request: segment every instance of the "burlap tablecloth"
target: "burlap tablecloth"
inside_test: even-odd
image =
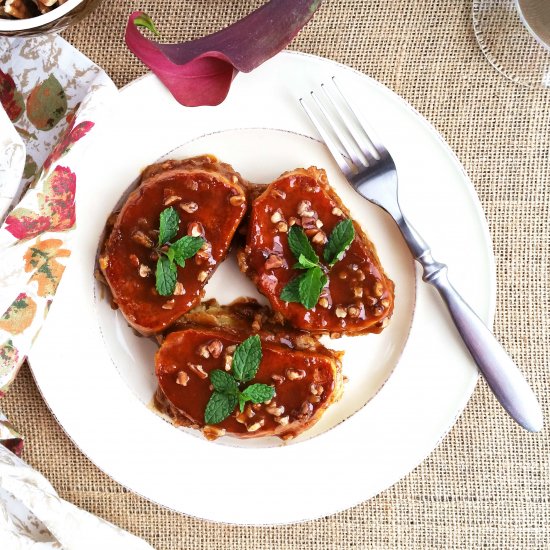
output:
[[[436,126],[462,161],[480,196],[493,237],[498,279],[498,303],[494,331],[523,369],[548,413],[548,357],[550,349],[549,282],[549,210],[550,92],[525,89],[503,78],[486,62],[474,39],[471,22],[471,0],[435,2],[431,0],[328,0],[310,24],[292,44],[292,48],[338,60],[368,74],[395,90]],[[456,426],[427,460],[401,482],[375,498],[348,511],[313,522],[285,527],[248,528],[213,524],[170,512],[124,489],[90,463],[64,434],[43,402],[26,366],[2,404],[11,421],[27,436],[24,458],[48,477],[62,497],[142,537],[158,549],[284,548],[302,550],[322,548],[430,549],[455,548],[535,549],[550,548],[550,440],[548,428],[537,436],[522,431],[502,411],[482,381]],[[123,30],[128,13],[139,6],[152,16],[166,37],[184,39],[210,33],[240,17],[261,4],[261,0],[106,0],[102,9],[63,35],[108,72],[120,87],[146,71],[123,45]]]

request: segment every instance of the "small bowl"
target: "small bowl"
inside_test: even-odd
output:
[[[102,0],[67,0],[64,4],[44,14],[38,16],[25,19],[8,19],[0,18],[0,35],[9,36],[34,36],[59,31],[77,22],[98,6]]]

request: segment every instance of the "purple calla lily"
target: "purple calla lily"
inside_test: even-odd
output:
[[[286,47],[308,21],[321,4],[323,0],[271,0],[263,6],[227,28],[208,36],[195,40],[177,44],[162,44],[145,37],[137,27],[144,26],[154,29],[152,22],[143,12],[137,11],[130,15],[126,29],[126,43],[130,50],[157,75],[178,102],[186,106],[219,105],[227,95],[232,81],[238,72],[249,72]],[[142,24],[144,20],[149,21],[147,25]]]

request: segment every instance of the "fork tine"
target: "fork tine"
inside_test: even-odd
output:
[[[336,113],[341,119],[336,121],[327,108],[312,90],[311,95],[325,119],[329,128],[330,128],[342,146],[343,149],[352,163],[358,170],[366,167],[364,161],[359,157],[355,148],[346,135],[346,122],[341,116],[339,111],[335,109]],[[332,100],[325,92],[328,102],[334,106]],[[343,130],[339,130],[339,128],[343,128]],[[321,86],[324,89],[323,83]]]
[[[389,154],[386,148],[379,139],[372,126],[365,121],[360,120],[357,115],[357,111],[353,109],[348,100],[341,90],[334,76],[332,78],[334,86],[355,123],[355,125],[360,131],[372,150],[376,157],[378,159]]]
[[[307,105],[303,98],[300,98],[299,101],[305,112],[321,136],[324,142],[346,178],[351,177],[353,173],[348,163],[340,151],[338,146],[328,131],[326,131],[324,127],[320,122],[317,117]]]
[[[355,149],[355,148],[362,153],[369,166],[373,166],[379,158],[370,151],[370,142],[367,141],[368,145],[361,144],[361,139],[354,128],[353,121],[349,121],[349,115],[346,115],[338,102],[333,97],[323,82],[321,86],[327,100],[338,114],[341,123],[351,137],[355,145],[352,144],[345,150],[349,152],[350,148]],[[360,167],[366,167],[364,162],[360,161]]]

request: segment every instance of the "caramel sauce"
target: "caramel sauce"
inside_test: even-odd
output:
[[[342,260],[326,271],[328,283],[321,294],[319,303],[308,311],[302,304],[284,302],[280,297],[281,292],[288,282],[303,272],[291,268],[297,262],[288,244],[288,232],[293,222],[304,228],[316,253],[322,261],[325,243],[316,241],[315,235],[321,231],[319,241],[326,240],[336,225],[350,216],[348,211],[326,181],[324,171],[311,168],[288,173],[272,183],[253,203],[249,226],[246,246],[241,254],[241,266],[253,279],[261,293],[268,298],[274,310],[279,312],[295,327],[314,332],[357,334],[369,332],[378,332],[384,327],[384,319],[389,318],[393,310],[394,286],[384,273],[374,248],[358,224],[354,221],[355,237]],[[283,262],[273,261],[273,256],[280,258]]]
[[[277,342],[268,341],[262,336],[262,360],[256,376],[251,383],[262,383],[275,386],[276,395],[269,404],[247,404],[243,415],[237,408],[227,419],[216,425],[217,429],[241,438],[266,436],[275,434],[285,439],[296,435],[316,422],[328,406],[340,395],[342,383],[340,362],[330,353],[294,350]],[[249,334],[225,330],[191,328],[168,334],[156,355],[156,373],[162,394],[157,396],[157,403],[163,403],[163,408],[182,425],[190,425],[204,428],[204,413],[212,392],[208,373],[215,369],[226,370],[227,347],[239,345]],[[206,358],[204,352],[214,341],[222,345],[222,352],[216,358],[211,354]],[[248,385],[242,384],[241,391]]]

